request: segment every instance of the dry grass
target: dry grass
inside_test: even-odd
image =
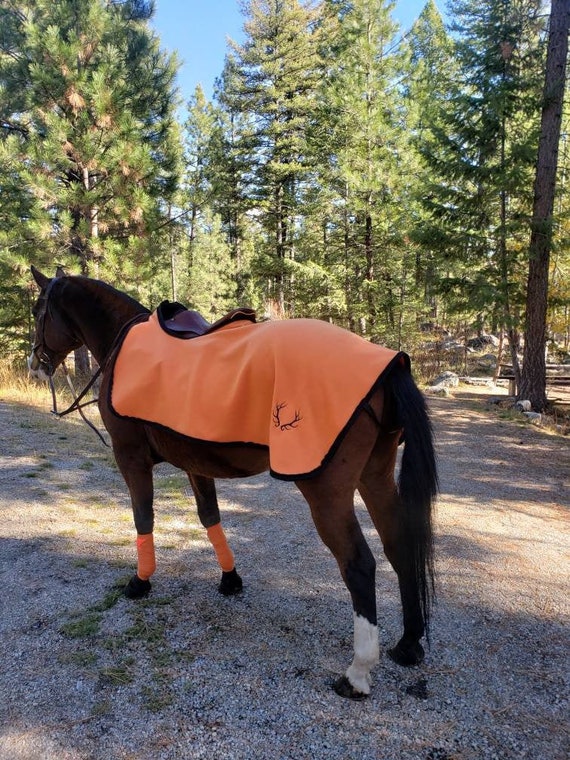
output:
[[[38,406],[45,403],[47,385],[34,380],[30,378],[27,370],[20,359],[13,357],[9,357],[0,359],[0,397],[4,400],[19,403],[24,403]]]
[[[27,368],[20,357],[2,357],[0,361],[0,400],[32,406],[45,411],[48,406],[51,410],[51,392],[47,382],[31,378]],[[54,384],[56,389],[58,408],[65,409],[72,401],[70,392],[62,372],[58,371],[54,377]]]

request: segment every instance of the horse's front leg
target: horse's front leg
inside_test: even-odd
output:
[[[156,570],[156,561],[153,536],[154,522],[153,497],[152,463],[135,464],[132,459],[117,455],[116,460],[129,490],[133,512],[135,526],[137,533],[136,545],[137,551],[137,571],[123,591],[128,598],[140,598],[148,595],[151,589],[150,578]]]
[[[199,519],[206,530],[207,534],[216,554],[222,573],[222,577],[218,589],[221,594],[228,596],[239,593],[243,587],[242,580],[235,567],[234,554],[229,546],[222,526],[214,480],[208,477],[187,473],[196,499]]]

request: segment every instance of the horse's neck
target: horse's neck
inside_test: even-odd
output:
[[[85,344],[100,366],[103,366],[117,338],[127,323],[134,319],[137,315],[147,312],[145,308],[126,295],[111,288],[106,288],[96,281],[80,280],[75,284],[73,302],[68,308],[68,315],[74,323],[75,328],[80,334]]]

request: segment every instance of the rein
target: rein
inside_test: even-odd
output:
[[[81,404],[80,402],[94,385],[102,373],[101,367],[98,368],[88,383],[78,396],[65,363],[63,361],[62,368],[69,387],[74,398],[73,402],[68,408],[61,412],[58,411],[56,393],[52,375],[47,376],[52,396],[52,403],[53,407],[51,413],[59,419],[74,411],[78,411],[81,417],[88,426],[94,431],[105,446],[110,448],[110,444],[105,439],[101,432],[97,428],[84,414],[83,409],[85,407],[98,402],[98,398],[86,402]]]

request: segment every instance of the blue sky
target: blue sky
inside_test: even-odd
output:
[[[238,41],[242,40],[243,17],[239,9],[239,0],[155,0],[156,9],[153,25],[161,40],[162,47],[171,52],[176,51],[182,66],[177,77],[182,99],[186,103],[193,93],[197,83],[201,84],[207,96],[211,97],[214,79],[222,73],[228,37]],[[409,28],[424,7],[426,0],[397,0],[393,17],[405,29]],[[444,6],[443,0],[437,3],[441,10]]]

